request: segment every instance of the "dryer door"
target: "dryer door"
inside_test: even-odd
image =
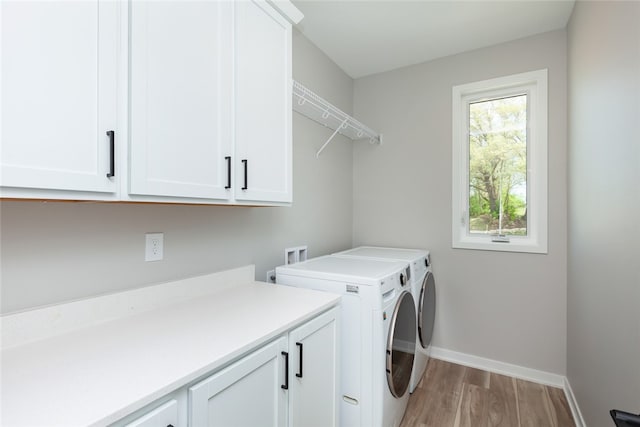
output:
[[[415,306],[413,298],[409,292],[402,292],[398,298],[391,320],[389,328],[386,353],[386,369],[388,386],[393,396],[397,398],[402,397],[408,389],[414,360],[415,348],[416,324]]]
[[[432,337],[434,324],[436,305],[435,307],[436,297],[435,281],[432,272],[428,271],[423,281],[418,304],[418,334],[421,346],[426,349],[430,345]]]

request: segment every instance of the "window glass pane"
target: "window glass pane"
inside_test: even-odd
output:
[[[527,94],[469,103],[469,211],[468,232],[474,234],[527,235]]]

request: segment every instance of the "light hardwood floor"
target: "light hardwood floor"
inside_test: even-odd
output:
[[[575,425],[563,390],[459,365],[435,359],[430,359],[424,377],[410,398],[406,413],[400,427],[574,427]]]

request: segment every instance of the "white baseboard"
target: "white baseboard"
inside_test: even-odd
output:
[[[524,367],[503,362],[472,355],[436,347],[431,347],[431,357],[491,372],[551,386],[559,388],[564,388],[565,384],[565,377],[560,375],[547,372]]]
[[[586,427],[586,422],[585,422],[581,412],[575,396],[569,382],[568,378],[564,377],[564,389],[565,393],[576,427]]]

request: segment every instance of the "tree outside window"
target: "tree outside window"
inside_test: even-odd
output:
[[[469,233],[527,236],[527,94],[469,103]]]

